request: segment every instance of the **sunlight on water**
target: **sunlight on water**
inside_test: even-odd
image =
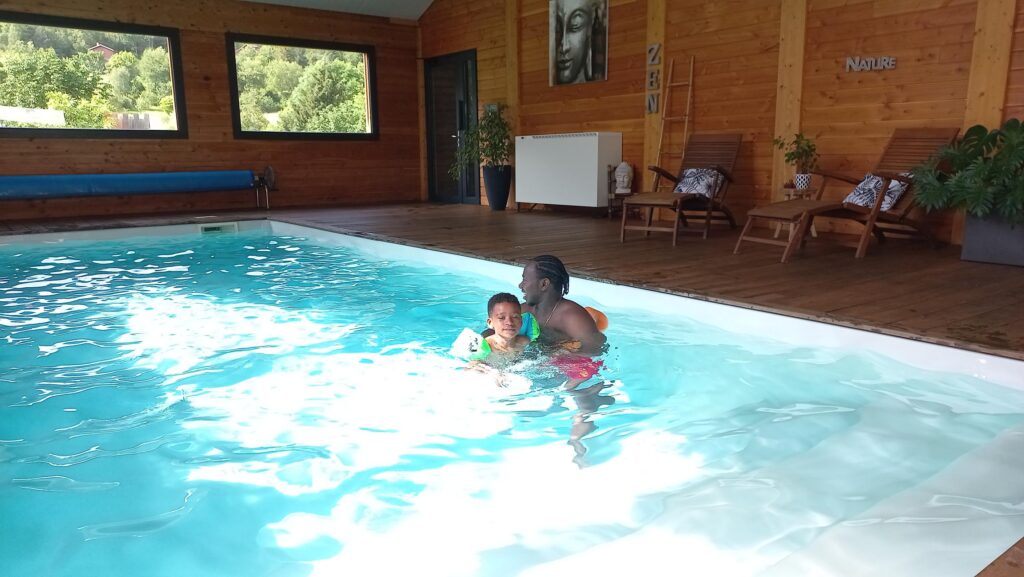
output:
[[[1023,533],[1024,394],[963,375],[923,371],[868,352],[786,345],[768,338],[736,335],[690,319],[608,307],[610,347],[600,376],[583,394],[563,391],[561,373],[535,354],[518,364],[507,388],[496,387],[492,376],[467,371],[447,350],[463,327],[482,327],[487,297],[516,288],[407,261],[368,259],[353,249],[322,247],[294,237],[233,235],[0,248],[0,536],[0,557],[10,575],[389,576],[409,572],[420,576],[709,575],[722,576],[843,575],[963,575],[980,569]]]
[[[121,302],[113,302],[112,307],[123,307],[127,332],[117,339],[121,349],[136,359],[136,366],[149,369],[159,369],[164,375],[177,375],[188,372],[215,355],[221,362],[242,359],[256,350],[263,355],[287,356],[300,347],[340,340],[356,329],[355,325],[317,322],[315,314],[264,304],[235,303],[225,304],[179,295],[159,296],[135,295]]]

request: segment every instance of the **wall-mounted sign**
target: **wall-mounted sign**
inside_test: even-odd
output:
[[[647,91],[646,96],[646,113],[651,114],[659,112],[660,89],[661,43],[650,44],[647,48],[647,76],[646,87]]]
[[[853,72],[887,70],[891,70],[896,68],[896,58],[887,56],[877,57],[861,57],[855,56],[846,58],[846,72]]]
[[[647,82],[646,87],[648,91],[656,91],[660,90],[660,70],[656,69],[649,69],[647,73]]]
[[[646,112],[649,114],[657,113],[659,109],[659,101],[660,93],[648,93],[646,99]]]
[[[647,49],[647,63],[648,67],[655,66],[659,65],[661,61],[661,47],[660,43],[656,43],[648,46]]]

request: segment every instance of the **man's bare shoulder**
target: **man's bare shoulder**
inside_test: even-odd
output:
[[[569,299],[563,299],[562,303],[554,316],[552,320],[556,318],[560,320],[566,320],[587,318],[591,318],[589,312],[583,307],[574,301]]]
[[[572,338],[580,338],[585,335],[594,332],[598,332],[595,322],[589,312],[583,307],[574,301],[565,298],[550,320],[548,324]]]
[[[565,306],[564,316],[560,318],[557,324],[560,331],[568,338],[579,342],[582,351],[595,352],[606,342],[606,338],[600,331],[590,313],[583,307],[577,303],[566,299],[567,304],[571,303],[570,306]]]

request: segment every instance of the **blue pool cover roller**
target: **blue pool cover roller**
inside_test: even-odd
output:
[[[230,170],[226,171],[206,171],[151,173],[53,175],[11,176],[0,176],[0,199],[36,199],[66,197],[123,195],[234,190],[253,188],[255,182],[254,173],[249,170]]]

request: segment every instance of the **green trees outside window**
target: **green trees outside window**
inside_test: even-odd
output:
[[[163,36],[11,21],[0,13],[0,128],[116,129],[139,130],[177,130],[175,111],[169,37]]]
[[[359,49],[334,49],[316,46],[285,45],[228,35],[233,52],[237,89],[237,111],[240,131],[244,133],[368,134],[372,132],[370,101],[368,97],[369,54]]]

